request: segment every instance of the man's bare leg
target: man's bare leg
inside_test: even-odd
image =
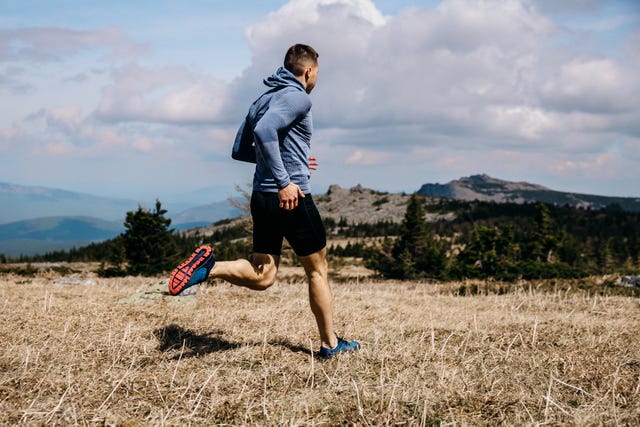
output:
[[[223,261],[217,262],[211,271],[209,277],[222,279],[236,285],[245,287],[255,290],[264,290],[270,287],[275,281],[279,264],[280,257],[268,254],[254,253],[251,261],[245,259],[241,259],[233,261]]]
[[[304,257],[298,257],[304,268],[309,282],[309,296],[311,309],[315,317],[323,346],[327,348],[334,348],[338,344],[333,323],[333,307],[332,294],[328,279],[328,266],[326,258],[326,248],[315,253]]]

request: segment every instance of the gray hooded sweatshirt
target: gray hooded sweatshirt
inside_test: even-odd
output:
[[[249,162],[256,164],[253,182],[253,191],[276,192],[292,182],[298,185],[304,194],[310,193],[309,176],[310,176],[309,163],[311,137],[313,129],[311,111],[311,100],[302,83],[289,71],[281,67],[272,75],[263,81],[270,89],[258,98],[251,106],[237,133],[232,152],[232,157],[237,160]]]

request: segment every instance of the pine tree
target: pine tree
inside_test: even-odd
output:
[[[427,231],[425,220],[425,212],[422,199],[418,195],[414,193],[409,200],[402,225],[402,229],[400,237],[394,249],[394,254],[397,255],[406,251],[409,255],[411,260],[414,260],[424,247],[426,243]]]
[[[531,247],[530,254],[532,260],[540,262],[552,262],[552,251],[556,249],[558,243],[558,239],[554,232],[554,223],[547,205],[539,202],[536,206],[535,228],[531,234],[531,239],[530,243]]]
[[[500,234],[497,228],[481,226],[474,229],[473,236],[458,257],[459,268],[463,274],[470,276],[483,277],[494,276],[497,270],[498,256],[496,249],[496,243]]]
[[[598,267],[600,273],[609,274],[613,272],[616,266],[614,255],[612,248],[612,240],[611,238],[603,240],[597,249],[596,254]]]
[[[125,276],[127,272],[125,266],[127,261],[124,243],[123,235],[119,235],[104,245],[104,252],[101,256],[102,260],[101,265],[98,271],[98,275],[102,277],[114,277]]]
[[[440,244],[433,239],[429,234],[425,220],[425,211],[422,198],[414,193],[409,200],[402,224],[400,236],[393,244],[387,238],[380,251],[372,257],[370,265],[387,277],[401,279],[411,279],[421,277],[443,277],[446,260],[445,252]]]
[[[160,201],[156,200],[155,211],[149,211],[139,207],[137,211],[127,213],[124,225],[126,230],[122,237],[127,261],[129,265],[128,274],[135,274],[152,275],[161,273],[172,268],[176,262],[176,245],[172,236],[173,230],[168,229],[172,220],[163,216],[167,211],[162,209]]]

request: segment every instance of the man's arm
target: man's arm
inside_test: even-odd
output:
[[[237,133],[232,151],[232,158],[237,160],[256,164],[256,150],[254,144],[253,133],[247,116],[243,121]]]
[[[284,94],[276,101],[271,103],[268,110],[260,119],[257,123],[253,131],[255,136],[256,148],[260,156],[265,162],[271,173],[279,189],[282,189],[288,186],[290,182],[290,177],[284,166],[280,151],[280,133],[285,131],[296,119],[308,113],[311,107],[311,102],[307,95],[297,91]]]
[[[270,171],[278,187],[279,207],[288,210],[293,210],[298,204],[298,197],[305,197],[299,186],[292,182],[283,162],[280,150],[280,133],[285,131],[296,119],[308,113],[311,107],[311,102],[307,95],[300,92],[291,92],[282,95],[277,101],[271,103],[267,112],[260,118],[253,131],[255,136],[256,150],[259,156],[263,159]]]

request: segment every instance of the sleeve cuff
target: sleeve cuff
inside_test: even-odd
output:
[[[279,190],[286,188],[291,182],[290,179],[285,179],[287,180],[279,181],[277,182],[277,186]]]

